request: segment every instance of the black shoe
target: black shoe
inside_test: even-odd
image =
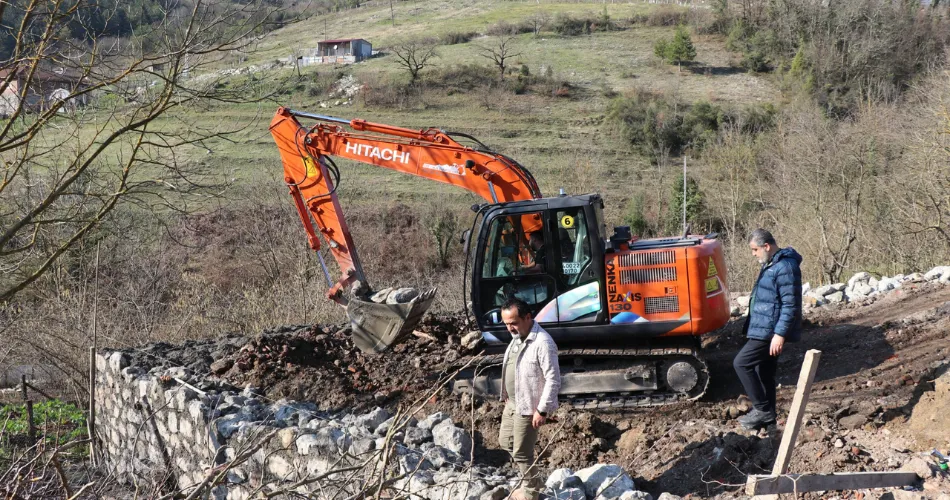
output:
[[[775,424],[776,420],[774,413],[762,411],[754,408],[753,410],[737,419],[740,424],[743,427],[747,429],[754,429],[770,425]]]

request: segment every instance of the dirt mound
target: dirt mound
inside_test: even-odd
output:
[[[918,447],[924,448],[935,447],[941,450],[950,450],[950,364],[944,364],[934,371],[934,379],[932,383],[926,380],[920,387],[924,390],[920,393],[912,414],[908,420],[908,434],[915,439]]]
[[[322,325],[254,337],[235,352],[215,363],[213,368],[224,379],[237,386],[251,385],[263,389],[270,399],[287,398],[315,402],[323,410],[331,411],[345,409],[360,411],[372,406],[384,406],[403,396],[412,396],[426,389],[465,354],[460,342],[465,320],[455,316],[436,316],[428,315],[417,329],[417,334],[383,354],[366,354],[356,348],[350,339],[350,329],[346,327]]]

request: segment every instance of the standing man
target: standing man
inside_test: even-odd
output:
[[[558,394],[561,382],[556,344],[551,337],[533,318],[526,303],[519,299],[511,298],[502,305],[501,316],[512,338],[504,356],[501,398],[505,403],[499,435],[501,447],[509,452],[522,473],[524,486],[511,497],[535,500],[544,486],[534,463],[534,451],[539,428],[558,406]]]
[[[800,265],[803,257],[790,247],[780,249],[770,231],[761,228],[754,230],[749,239],[749,245],[753,255],[762,266],[750,298],[749,311],[743,330],[748,340],[734,359],[734,367],[746,392],[754,405],[753,410],[738,419],[743,428],[751,429],[774,424],[776,420],[776,382],[775,378],[778,358],[786,342],[795,342],[800,339],[802,316],[802,289]]]

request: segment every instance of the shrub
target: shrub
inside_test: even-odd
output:
[[[676,30],[672,40],[661,39],[657,40],[654,46],[654,54],[670,63],[682,65],[685,62],[690,62],[694,60],[696,56],[696,51],[687,28],[681,25]]]
[[[473,31],[469,31],[467,32],[449,32],[440,36],[438,40],[441,45],[452,45],[466,43],[470,41],[478,35],[478,33]]]
[[[655,27],[668,27],[682,25],[686,23],[688,19],[688,10],[682,8],[671,6],[660,6],[646,14],[635,15],[631,20],[638,24]]]
[[[678,153],[687,147],[701,149],[714,138],[721,125],[729,119],[722,109],[709,103],[699,102],[691,106],[670,102],[660,97],[644,92],[637,92],[628,97],[614,99],[608,107],[607,116],[607,125],[639,151],[656,159],[658,154],[665,151]]]

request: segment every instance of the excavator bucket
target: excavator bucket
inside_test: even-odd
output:
[[[433,302],[436,290],[432,289],[417,296],[407,303],[399,304],[377,303],[357,298],[351,298],[346,308],[353,332],[353,341],[363,352],[374,353],[383,352],[393,345],[401,341],[413,331]]]

